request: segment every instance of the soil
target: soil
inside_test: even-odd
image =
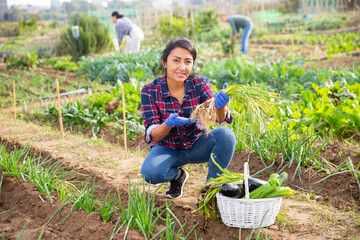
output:
[[[0,141],[6,143],[8,151],[24,147],[28,142],[32,147],[32,154],[36,155],[41,153],[44,158],[49,155],[54,161],[63,160],[69,170],[75,170],[86,175],[94,176],[98,174],[96,180],[101,184],[95,195],[100,199],[105,199],[107,193],[118,185],[123,203],[127,205],[128,178],[135,183],[140,180],[139,172],[144,156],[138,156],[138,152],[128,152],[129,156],[126,160],[122,145],[113,135],[104,131],[102,137],[106,139],[113,139],[111,144],[107,141],[89,139],[86,135],[66,132],[63,139],[58,132],[54,132],[54,127],[41,126],[30,122],[19,121],[15,124],[3,110],[0,116]],[[359,222],[352,215],[359,216],[359,211],[353,208],[359,204],[359,192],[357,184],[351,174],[343,174],[330,177],[321,189],[322,183],[315,183],[323,178],[323,174],[311,169],[302,169],[296,173],[296,168],[295,164],[284,169],[289,175],[288,185],[295,174],[294,181],[291,187],[296,191],[296,197],[284,198],[279,215],[282,219],[278,218],[273,226],[261,229],[261,234],[276,239],[326,239],[350,239],[355,236],[359,236]],[[53,203],[36,189],[32,183],[4,176],[1,189],[0,204],[0,213],[8,210],[16,206],[14,210],[0,216],[0,228],[4,233],[5,239],[14,239],[19,236],[26,222],[23,239],[37,239],[44,225],[49,221],[44,228],[43,239],[109,239],[119,216],[114,214],[109,222],[102,221],[97,211],[89,214],[82,210],[75,211],[64,223],[60,224],[70,212],[72,206],[67,206],[49,222],[50,219],[65,203],[58,200],[56,193],[52,194]],[[189,232],[194,225],[199,224],[195,229],[197,238],[208,239],[239,239],[239,229],[228,227],[219,220],[210,220],[205,230],[200,229],[204,223],[203,216],[198,212],[193,212],[196,208],[196,194],[206,178],[206,171],[202,165],[192,165],[186,168],[190,173],[190,177],[185,187],[183,198],[172,200],[171,209],[179,219],[181,223],[187,222],[184,232]],[[359,154],[360,149],[352,146],[346,146],[340,142],[332,142],[327,148],[327,155],[330,162],[338,164],[350,157],[355,166],[359,166],[360,158]],[[228,170],[235,172],[243,172],[243,163],[249,159],[250,173],[255,173],[263,169],[264,165],[256,155],[243,151],[236,151]],[[162,206],[168,200],[164,196],[165,187],[156,193],[156,206]],[[257,176],[261,179],[268,179],[269,175],[280,167],[281,161],[277,160],[271,169]],[[127,235],[127,239],[144,239],[143,235],[137,230],[130,229]],[[247,239],[251,233],[251,229],[242,229],[241,233],[242,239]],[[115,235],[115,239],[123,239],[126,228],[122,228],[120,232]],[[129,145],[143,144],[139,139],[131,140]],[[163,221],[159,221],[156,227],[157,231],[166,225]],[[196,239],[193,233],[187,239]],[[76,179],[84,181],[86,176]],[[304,192],[294,186],[303,187]],[[318,192],[309,195],[308,191]],[[298,176],[301,172],[301,183]],[[156,186],[151,186],[153,192]]]

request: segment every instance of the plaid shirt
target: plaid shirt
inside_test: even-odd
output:
[[[177,99],[172,96],[168,88],[166,80],[166,75],[165,75],[156,79],[152,82],[144,86],[141,91],[141,102],[142,118],[144,119],[145,131],[145,141],[150,144],[151,140],[151,136],[150,134],[153,129],[163,123],[168,118],[171,113],[178,113],[179,116],[189,118],[192,112],[196,107],[198,105],[213,97],[214,95],[213,90],[207,78],[199,76],[189,76],[185,81],[185,92],[181,106]],[[168,135],[158,142],[153,142],[152,147],[156,145],[161,145],[176,149],[191,149],[196,140],[205,132],[204,127],[196,123],[192,123],[184,126],[174,126],[171,130]],[[229,113],[224,122],[231,123],[233,119]]]
[[[132,22],[128,19],[124,17],[123,18],[117,19],[116,24],[115,22],[115,27],[117,35],[118,41],[121,42],[122,42],[124,35],[129,35],[129,34],[132,29]]]

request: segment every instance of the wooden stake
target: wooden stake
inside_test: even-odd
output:
[[[57,101],[58,108],[59,118],[59,122],[60,126],[61,136],[64,137],[63,126],[61,111],[60,97],[59,88],[59,82],[57,78],[56,79],[56,85]]]
[[[126,121],[125,106],[125,102],[124,91],[123,84],[121,85],[122,89],[122,97],[123,113],[123,120],[124,128],[123,126],[124,130],[123,132],[124,136],[124,143],[125,155],[125,159],[129,158],[128,157],[127,152],[127,142],[126,125]]]
[[[16,95],[15,84],[15,80],[13,80],[13,93],[14,105],[13,103],[14,107],[14,120],[16,123]]]

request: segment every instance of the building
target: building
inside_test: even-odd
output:
[[[0,0],[0,21],[5,21],[5,13],[7,13],[8,9],[7,4],[7,0]]]

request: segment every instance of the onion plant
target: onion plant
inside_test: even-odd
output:
[[[110,190],[107,195],[104,201],[97,200],[99,207],[100,216],[103,221],[107,221],[107,223],[110,219],[112,214],[113,213],[117,210],[115,208],[116,200],[116,196],[115,194],[112,198],[111,195],[110,196],[112,190]]]
[[[220,169],[223,174],[219,175],[219,177],[215,178],[210,178],[201,189],[199,193],[198,199],[196,203],[198,207],[194,212],[200,210],[204,215],[204,225],[208,224],[207,223],[207,218],[209,215],[211,219],[215,219],[219,217],[218,213],[216,210],[215,194],[219,191],[221,186],[226,183],[242,184],[244,178],[244,174],[233,173],[227,170],[222,168],[215,160],[216,156],[213,154],[211,154],[211,158],[214,164]]]
[[[60,201],[68,201],[71,197],[74,192],[75,190],[76,192],[76,187],[71,183],[67,181],[64,181],[60,183],[56,189],[57,193],[57,195]]]
[[[15,178],[23,176],[26,172],[26,163],[30,149],[30,145],[20,149],[15,149],[9,153],[6,149],[7,144],[3,142],[0,145],[0,168],[2,168],[7,176],[15,177]]]
[[[24,232],[27,224],[28,224],[28,221],[26,221],[19,236],[19,237],[16,238],[16,240],[21,240]]]
[[[27,163],[28,172],[26,176],[27,180],[33,182],[36,187],[42,194],[47,195],[52,203],[51,194],[53,190],[58,188],[64,182],[71,178],[71,174],[75,173],[75,171],[66,171],[66,167],[61,160],[56,161],[52,163],[53,160],[48,156],[42,161],[41,154],[37,157],[30,157]]]
[[[99,173],[94,177],[93,182],[90,188],[88,188],[89,180],[91,178],[89,178],[81,184],[81,188],[76,195],[75,199],[74,206],[76,210],[83,209],[88,213],[98,211],[98,209],[95,209],[97,201],[96,202],[95,196],[95,192],[100,186],[101,182],[97,184],[95,183],[96,181],[96,177],[101,173]]]
[[[6,211],[0,213],[0,216],[5,214],[11,211],[17,207],[15,206],[10,209]]]
[[[122,203],[119,188],[117,188],[119,203],[119,208],[121,209],[122,215],[121,219],[124,224],[128,224],[130,228],[137,229],[141,231],[144,235],[145,239],[151,236],[154,230],[156,224],[160,217],[166,210],[166,204],[158,208],[155,204],[155,197],[156,193],[162,185],[161,185],[155,190],[153,194],[150,193],[150,183],[147,192],[145,190],[145,181],[142,181],[142,190],[140,186],[140,183],[136,184],[131,184],[129,179],[128,204],[126,209]]]
[[[320,151],[325,145],[327,141],[321,141],[318,135],[313,134],[309,136],[309,132],[303,131],[305,125],[301,125],[293,130],[289,125],[298,121],[292,119],[276,126],[272,123],[269,123],[269,126],[261,129],[256,129],[249,126],[247,130],[241,130],[242,133],[246,135],[253,135],[258,136],[251,139],[247,139],[237,138],[247,149],[256,153],[260,158],[265,169],[260,172],[253,174],[254,177],[270,167],[270,164],[265,162],[264,160],[275,161],[279,156],[281,161],[277,172],[283,171],[285,167],[290,167],[293,163],[298,165],[297,171],[300,167],[315,167],[319,170],[325,172],[329,172],[329,168],[332,164],[320,156]],[[321,142],[319,146],[315,147],[315,142]]]
[[[19,237],[16,238],[16,240],[21,240],[23,236],[23,234],[25,230],[26,226],[28,223],[28,221],[26,221],[19,236]],[[37,240],[41,240],[42,236],[44,232],[44,227],[46,226],[43,226],[41,231],[37,239]],[[2,240],[3,239],[5,239],[3,234]]]
[[[198,224],[195,224],[191,230],[184,236],[181,235],[185,234],[184,228],[187,222],[186,220],[184,224],[181,224],[181,223],[174,213],[167,207],[166,210],[166,216],[165,223],[166,221],[166,226],[150,239],[156,239],[160,238],[157,236],[161,235],[161,239],[171,240],[175,240],[179,239],[184,240],[188,238],[188,237]],[[176,222],[179,226],[177,231],[176,229]],[[165,232],[165,235],[163,235],[163,232]]]
[[[329,175],[323,178],[316,183],[318,183],[323,182],[322,186],[320,190],[321,191],[324,186],[327,179],[329,178],[337,175],[350,173],[354,178],[357,184],[358,184],[359,191],[360,193],[360,173],[359,166],[356,168],[353,163],[349,156],[345,161],[340,164],[329,173]]]
[[[270,106],[274,104],[270,99],[278,98],[278,94],[273,93],[262,90],[260,88],[247,86],[236,85],[232,85],[227,88],[222,90],[236,103],[241,107],[241,111],[245,114],[249,116],[253,119],[256,119],[262,122],[266,119],[269,114],[271,110]],[[192,112],[191,117],[196,119],[200,121],[208,130],[211,123],[215,123],[217,119],[216,114],[215,102],[216,96],[214,98],[210,98],[205,102],[197,106],[195,110]]]

